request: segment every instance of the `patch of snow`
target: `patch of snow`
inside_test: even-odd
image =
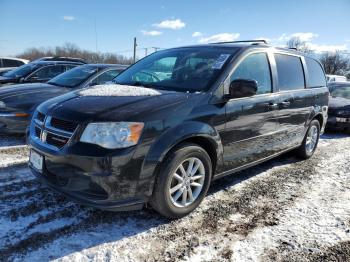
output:
[[[342,241],[350,241],[350,233],[348,229],[347,222],[350,216],[350,191],[348,174],[342,171],[338,172],[339,168],[345,169],[349,170],[348,165],[350,154],[346,152],[343,154],[338,154],[333,156],[329,162],[325,163],[321,163],[316,166],[318,172],[308,184],[309,189],[309,193],[295,202],[293,206],[287,208],[278,215],[279,225],[266,227],[258,228],[246,238],[240,241],[235,242],[231,247],[233,252],[233,261],[257,261],[261,258],[267,250],[272,250],[278,247],[281,242],[287,243],[296,252],[314,248],[316,242],[318,247],[325,246],[331,246]],[[326,144],[322,142],[322,147]]]
[[[154,89],[142,87],[113,84],[109,84],[105,85],[97,85],[91,88],[85,89],[79,92],[79,95],[84,96],[154,96],[161,95],[161,92],[158,91]]]

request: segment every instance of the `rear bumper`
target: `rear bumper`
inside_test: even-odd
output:
[[[329,116],[328,119],[326,127],[326,129],[330,130],[339,131],[350,131],[350,122],[338,122],[334,116]]]
[[[25,134],[26,130],[26,129],[30,123],[31,116],[25,117],[21,117],[2,114],[0,112],[0,131],[1,133],[12,134]]]

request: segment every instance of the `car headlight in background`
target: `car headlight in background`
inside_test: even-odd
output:
[[[126,148],[137,144],[142,133],[144,123],[138,122],[104,122],[100,123],[91,123],[87,125],[80,139],[81,142],[95,144],[108,149]]]
[[[5,108],[6,108],[6,104],[2,101],[0,101],[0,109]]]

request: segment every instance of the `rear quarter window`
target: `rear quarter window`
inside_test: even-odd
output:
[[[308,71],[308,80],[307,87],[312,88],[314,88],[326,86],[326,79],[324,73],[324,72],[321,66],[318,62],[311,58],[305,58],[306,64]]]
[[[301,60],[299,57],[291,55],[279,54],[275,54],[276,65],[277,69],[278,77],[278,86],[280,91],[285,91],[303,89],[305,88],[305,83],[304,72]]]
[[[24,64],[23,62],[16,60],[6,59],[2,59],[3,65],[3,67],[18,67]]]

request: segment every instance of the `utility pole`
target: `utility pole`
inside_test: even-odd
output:
[[[136,61],[136,52],[137,42],[136,37],[134,37],[134,41],[133,52],[133,63],[137,62]]]
[[[95,36],[95,52],[98,53],[98,46],[97,33],[96,18],[94,18],[94,22]]]

